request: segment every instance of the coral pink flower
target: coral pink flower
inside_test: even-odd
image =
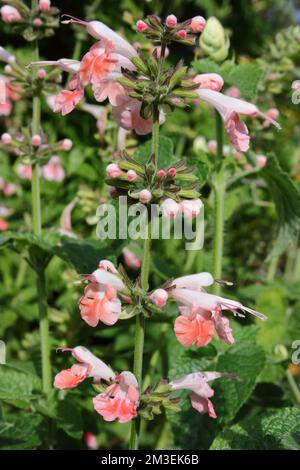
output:
[[[8,230],[9,226],[8,222],[5,220],[1,218],[0,219],[0,232]]]
[[[121,313],[121,303],[117,296],[116,290],[113,286],[109,285],[105,287],[96,283],[91,283],[84,289],[84,295],[78,299],[78,303],[82,319],[91,327],[96,327],[100,321],[107,325],[114,325],[118,320]]]
[[[14,183],[9,183],[3,180],[4,179],[0,177],[0,191],[2,191],[5,196],[10,196],[14,195],[17,191],[17,185],[13,184]]]
[[[71,355],[79,362],[68,369],[63,370],[56,375],[54,381],[54,387],[61,389],[70,389],[74,388],[86,379],[90,377],[94,378],[94,383],[99,383],[102,379],[106,381],[114,380],[116,376],[114,372],[102,361],[91,353],[89,350],[82,346],[78,346],[74,348],[62,348],[61,351],[69,351],[73,354]]]
[[[263,113],[254,105],[248,102],[227,96],[215,91],[203,88],[199,88],[197,92],[200,98],[207,103],[215,108],[220,114],[224,121],[226,130],[231,143],[237,151],[244,152],[248,150],[249,148],[250,137],[246,126],[241,120],[240,122],[239,114],[253,117],[260,116],[269,121],[280,129],[279,125],[275,120]]]
[[[156,306],[161,308],[165,306],[167,302],[168,298],[168,292],[163,289],[160,288],[155,290],[151,293],[150,298],[151,302]]]
[[[194,199],[192,200],[182,200],[179,204],[179,211],[186,217],[191,219],[197,216],[200,212],[203,206],[202,200],[198,199]]]
[[[23,164],[18,164],[16,167],[16,171],[19,177],[24,180],[31,180],[32,176],[32,167],[31,165]]]
[[[209,89],[211,90],[218,91],[222,89],[224,82],[223,78],[218,74],[216,73],[203,73],[205,74],[200,74],[196,75],[193,79],[194,82],[200,85],[201,88]]]
[[[66,72],[75,74],[79,72],[80,66],[80,61],[75,60],[73,59],[61,58],[61,59],[54,61],[43,61],[31,62],[30,65],[32,67],[36,67],[53,66],[62,70]]]
[[[61,165],[60,158],[57,156],[52,156],[48,163],[42,168],[42,173],[44,178],[49,181],[62,182],[65,176],[65,172],[62,166]]]
[[[137,381],[134,375],[130,372],[124,371],[115,378],[115,384],[111,385],[102,393],[96,396],[93,400],[95,410],[102,416],[105,421],[113,421],[117,419],[121,423],[125,423],[131,420],[137,416],[137,408],[139,400],[139,389]]]
[[[82,88],[76,88],[78,89],[70,90],[63,90],[56,96],[54,105],[53,110],[55,113],[61,112],[63,116],[64,116],[71,112],[75,107],[81,100],[83,97],[84,93]]]
[[[14,23],[22,21],[22,17],[18,10],[14,7],[9,5],[4,5],[1,9],[1,14],[2,20],[6,23]]]
[[[140,269],[141,265],[141,262],[139,258],[130,250],[128,248],[124,248],[122,251],[123,256],[125,265],[129,268],[135,270]]]
[[[118,274],[118,270],[117,270],[112,262],[108,260],[101,260],[98,265],[98,269],[102,269],[106,271],[108,271],[114,274]]]
[[[191,19],[190,28],[193,33],[198,33],[203,31],[205,27],[206,21],[202,16],[196,16]]]
[[[215,331],[213,322],[209,319],[209,315],[206,316],[198,314],[194,314],[187,316],[181,315],[175,320],[174,329],[175,335],[177,339],[184,347],[188,347],[195,344],[199,348],[207,345],[212,339]]]
[[[128,97],[124,87],[119,84],[116,80],[122,75],[117,72],[113,72],[108,74],[104,79],[96,83],[94,83],[92,87],[95,99],[99,102],[103,102],[104,100],[108,99],[112,106],[121,106],[123,103],[128,101]]]
[[[217,372],[194,372],[173,380],[170,383],[172,390],[191,390],[190,398],[192,407],[202,414],[208,413],[210,417],[214,419],[217,417],[214,408],[213,404],[210,399],[214,394],[214,390],[209,386],[208,382],[223,377],[228,377],[233,379],[237,379],[233,374],[224,374]]]
[[[136,133],[140,135],[146,135],[152,131],[152,118],[145,120],[140,116],[141,104],[138,100],[132,99],[128,99],[126,102],[118,106],[113,107],[113,117],[118,123],[121,127],[127,130],[135,130]],[[163,117],[161,115],[161,122],[163,121]]]
[[[167,198],[162,202],[161,207],[163,217],[168,218],[174,218],[177,214],[179,210],[179,206],[177,202],[170,198]]]
[[[198,291],[203,291],[203,288],[206,287],[210,286],[214,283],[214,279],[212,275],[210,273],[206,272],[200,272],[202,273],[191,274],[193,275],[188,275],[177,278],[172,281],[171,286],[177,288],[181,288],[179,289],[185,288]]]
[[[247,312],[257,317],[262,320],[266,320],[268,317],[257,311],[246,307],[237,301],[225,298],[215,295],[200,291],[198,292],[194,290],[182,288],[176,288],[171,290],[170,294],[180,306],[187,307],[187,312],[191,312],[195,309],[202,309],[206,311],[210,311],[213,315],[217,312],[219,313],[223,310],[228,310],[239,316],[245,316],[237,312],[241,311],[243,313]]]

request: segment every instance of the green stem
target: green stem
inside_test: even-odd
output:
[[[137,379],[139,386],[141,392],[142,390],[142,380],[143,358],[144,341],[145,331],[145,317],[142,311],[136,317],[135,343],[133,372]],[[147,237],[144,242],[144,249],[142,265],[141,280],[141,287],[146,296],[148,288],[148,282],[151,257],[151,225],[149,220],[148,225],[148,230]],[[138,417],[131,422],[131,433],[129,447],[130,450],[137,450],[139,443],[140,421],[140,417]]]
[[[213,183],[213,187],[215,198],[215,222],[214,231],[213,254],[213,274],[215,279],[222,279],[222,267],[224,235],[224,208],[226,189],[225,176],[221,161],[217,162],[220,167],[219,171],[216,175]],[[217,151],[217,159],[223,159],[223,127],[222,120],[218,113],[216,113],[216,129]],[[213,289],[214,294],[220,295],[221,291],[221,285],[215,282]]]
[[[267,276],[267,281],[271,282],[274,281],[274,280],[277,270],[279,260],[279,256],[275,256],[271,258],[268,269]]]
[[[293,276],[293,282],[297,282],[300,281],[300,248],[298,247],[297,249],[295,262]]]
[[[158,158],[159,146],[159,110],[156,106],[153,111],[153,120],[152,139],[152,154],[156,155],[155,156],[155,160],[156,164],[157,167]]]
[[[52,388],[51,366],[50,357],[49,324],[47,312],[45,285],[45,279],[44,268],[37,266],[36,271],[37,278],[36,279],[38,303],[40,332],[42,369],[42,374],[43,392],[48,396]],[[40,186],[40,170],[38,162],[35,162],[32,166],[32,178],[31,183],[33,231],[36,236],[41,236],[42,232],[41,207]],[[33,99],[32,126],[32,135],[36,134],[40,134],[41,116],[41,105],[39,96],[34,96]],[[38,61],[39,59],[39,54],[38,41],[34,42],[33,60]],[[37,5],[37,2],[32,0],[32,6],[34,9]]]
[[[286,377],[289,384],[291,390],[294,396],[295,400],[297,404],[300,404],[300,392],[294,378],[289,370],[287,370],[286,373]]]

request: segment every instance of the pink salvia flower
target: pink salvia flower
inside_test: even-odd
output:
[[[118,274],[118,270],[117,270],[112,262],[108,260],[101,260],[98,265],[98,269],[102,269],[106,271],[108,271],[114,274]]]
[[[190,28],[193,33],[198,33],[203,31],[205,27],[206,21],[202,16],[197,16],[193,17],[190,24]]]
[[[74,388],[86,379],[92,377],[95,383],[99,383],[102,379],[106,381],[114,380],[116,376],[114,372],[102,361],[91,353],[89,350],[82,346],[78,346],[74,348],[62,348],[62,351],[70,351],[72,355],[79,363],[73,365],[70,369],[63,370],[56,375],[54,381],[54,387],[60,389],[70,389]]]
[[[61,213],[59,232],[63,235],[72,238],[77,238],[77,237],[72,231],[72,227],[71,218],[72,212],[74,209],[76,205],[77,200],[73,200],[75,201],[72,201],[68,204],[66,206],[63,210],[62,215]]]
[[[137,416],[137,408],[140,394],[138,384],[134,375],[130,372],[124,371],[115,378],[115,383],[111,385],[102,393],[96,396],[93,400],[94,407],[97,413],[101,415],[105,421],[113,421],[117,419],[121,423],[125,423],[131,420]]]
[[[232,378],[235,377],[229,374],[224,374],[217,372],[195,372],[173,380],[170,383],[172,390],[191,390],[190,398],[192,407],[202,414],[208,413],[211,418],[216,419],[216,415],[213,404],[210,399],[214,394],[214,390],[209,386],[208,382],[214,380],[223,376],[228,376]]]
[[[166,26],[171,29],[175,28],[177,24],[177,20],[176,16],[172,14],[173,15],[168,15],[166,19]]]
[[[112,285],[108,285],[105,287],[97,283],[91,283],[84,289],[84,295],[78,299],[78,303],[82,319],[91,327],[96,327],[100,321],[107,325],[114,325],[118,320],[121,313],[121,303],[117,296],[116,290]]]
[[[117,275],[118,272],[110,261],[106,260],[102,260],[99,264],[97,269],[90,274],[83,275],[84,279],[89,281],[93,283],[97,283],[101,285],[104,289],[106,286],[111,286],[118,290],[123,290],[125,286],[123,282]]]
[[[193,79],[194,82],[200,85],[201,88],[209,89],[211,90],[218,91],[222,89],[224,82],[223,78],[218,74],[216,73],[206,73],[204,74],[200,74],[196,75]]]
[[[32,176],[32,166],[27,164],[18,164],[16,167],[16,171],[19,177],[24,180],[31,180]]]
[[[141,265],[141,262],[139,258],[132,251],[127,248],[124,248],[122,251],[123,256],[125,265],[129,268],[135,270],[140,269]]]
[[[22,17],[18,10],[14,7],[9,5],[4,5],[1,9],[1,14],[2,20],[6,23],[14,23],[22,21]]]
[[[216,91],[200,88],[197,91],[200,99],[212,106],[217,110],[223,119],[228,136],[231,143],[238,152],[246,152],[249,148],[250,137],[246,126],[239,118],[239,114],[253,117],[260,116],[269,121],[277,127],[280,128],[279,124],[269,116],[261,112],[255,105],[245,101],[227,96]]]
[[[170,198],[166,198],[168,199],[164,200],[160,207],[161,207],[163,217],[168,218],[174,218],[177,214],[179,210],[179,206],[177,202]]]
[[[49,181],[62,182],[65,177],[65,172],[61,164],[60,158],[57,156],[52,156],[48,163],[42,168],[42,173],[44,178]]]
[[[63,90],[56,96],[53,111],[57,113],[61,112],[63,116],[69,114],[82,99],[84,94],[82,88],[76,88],[78,89],[70,90]]]
[[[156,306],[160,308],[162,308],[166,305],[168,298],[168,293],[164,289],[158,288],[160,289],[157,289],[151,293],[150,298],[151,302]]]
[[[181,288],[185,288],[197,291],[203,291],[203,288],[206,287],[211,286],[215,282],[213,277],[210,273],[206,272],[200,272],[202,273],[198,273],[190,275],[183,276],[179,278],[177,278],[173,280],[171,285],[172,287]]]

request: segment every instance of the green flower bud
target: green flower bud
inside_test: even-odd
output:
[[[217,62],[223,61],[227,58],[230,45],[229,38],[224,29],[222,25],[217,18],[211,17],[207,20],[205,28],[200,38],[200,45],[205,54],[206,54],[212,59]]]

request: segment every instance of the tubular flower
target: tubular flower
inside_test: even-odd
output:
[[[93,404],[96,411],[102,416],[105,421],[113,421],[117,419],[121,423],[125,423],[131,420],[137,416],[137,408],[139,400],[139,389],[137,381],[135,377],[131,372],[125,371],[115,377],[115,383],[107,388],[104,393],[97,395],[93,400]]]
[[[250,138],[247,127],[244,122],[240,121],[239,114],[253,117],[260,116],[277,127],[280,128],[279,124],[270,116],[261,112],[255,105],[245,101],[225,95],[213,90],[200,87],[200,88],[196,90],[201,100],[214,107],[219,113],[224,121],[226,130],[231,143],[238,152],[246,152],[249,148]]]
[[[84,295],[79,298],[78,303],[80,310],[81,317],[89,326],[96,327],[100,321],[107,325],[114,325],[118,319],[121,313],[121,302],[117,296],[117,291],[124,289],[124,285],[121,279],[116,275],[117,271],[112,263],[107,260],[101,260],[97,269],[92,274],[86,275],[83,277],[91,283],[86,286],[84,291]]]
[[[91,353],[89,350],[82,346],[78,346],[74,348],[65,348],[61,351],[69,351],[73,354],[71,355],[79,362],[68,369],[63,370],[56,375],[54,381],[54,387],[60,389],[69,389],[74,388],[87,378],[91,377],[94,379],[94,383],[99,383],[102,379],[106,381],[114,380],[116,376],[114,372],[102,361]]]
[[[135,270],[137,270],[141,268],[141,262],[137,255],[127,248],[122,249],[122,253],[124,260],[125,265],[129,268]]]
[[[49,181],[62,182],[65,176],[65,172],[61,164],[60,158],[57,156],[52,156],[48,163],[42,168],[42,173],[44,178]]]
[[[227,310],[232,311],[235,315],[244,316],[238,311],[251,313],[262,320],[266,320],[265,316],[259,312],[244,306],[241,303],[218,296],[206,293],[204,288],[214,284],[214,279],[210,273],[203,272],[197,274],[186,276],[176,279],[171,283],[169,294],[177,303],[181,314],[175,321],[174,328],[175,335],[178,340],[185,348],[195,344],[198,347],[202,347],[208,344],[216,333],[220,339],[231,345],[234,341],[228,319],[222,315],[222,310]]]
[[[223,374],[219,372],[194,372],[173,380],[169,383],[173,391],[182,390],[191,390],[190,397],[192,407],[202,414],[208,413],[211,418],[216,419],[217,416],[215,412],[213,404],[210,399],[214,395],[214,391],[207,382],[223,377],[228,377],[235,380],[238,378],[232,374]]]

